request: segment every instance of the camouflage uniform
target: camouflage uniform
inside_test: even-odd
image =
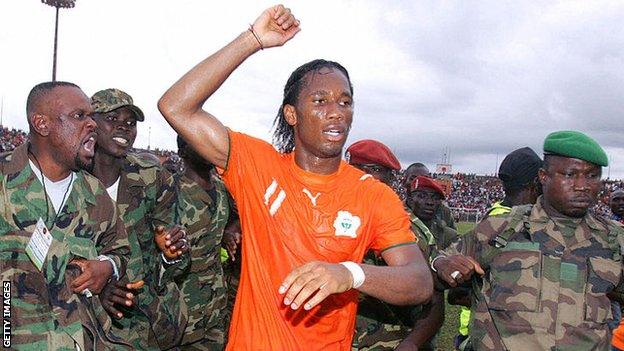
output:
[[[428,306],[398,306],[392,305],[365,294],[360,294],[356,321],[355,334],[352,344],[352,350],[394,350],[411,331],[415,322]],[[411,228],[417,238],[418,244],[425,258],[429,257],[435,244],[433,236],[424,224],[414,215],[410,213]],[[380,266],[386,265],[383,259],[375,256],[371,251],[365,255],[363,263]]]
[[[434,250],[442,250],[448,247],[452,243],[457,240],[458,234],[456,230],[452,227],[448,226],[447,222],[440,217],[439,218],[436,214],[429,225],[429,228],[435,239],[435,246]],[[432,253],[434,257],[437,254]],[[439,207],[442,208],[442,206]]]
[[[550,218],[543,209],[540,198],[536,205],[517,206],[507,215],[486,217],[473,231],[447,250],[447,254],[461,253],[475,258],[487,273],[482,280],[473,279],[472,318],[470,326],[470,338],[475,350],[609,350],[611,335],[606,322],[612,317],[607,293],[612,292],[622,295],[621,229],[609,222],[597,218],[589,213],[582,219],[564,218]]]
[[[165,265],[164,273],[160,277],[162,264],[161,253],[154,242],[154,228],[160,224],[168,228],[176,222],[177,191],[173,176],[153,161],[140,158],[140,156],[130,153],[126,158],[121,172],[117,200],[117,204],[128,233],[131,251],[127,269],[127,274],[130,281],[144,279],[145,285],[137,296],[138,305],[131,309],[124,309],[124,318],[114,321],[115,334],[131,343],[136,349],[168,349],[178,345],[182,337],[187,321],[187,308],[173,279],[183,273],[188,263],[188,255],[184,255],[182,262],[171,265]]]
[[[76,350],[76,344],[83,350],[110,348],[125,348],[123,342],[109,334],[111,321],[105,312],[97,295],[89,298],[73,293],[69,285],[80,273],[79,269],[67,264],[74,258],[97,260],[97,255],[106,255],[113,259],[120,273],[124,272],[129,251],[127,236],[115,206],[104,188],[98,180],[85,172],[78,172],[66,202],[58,217],[52,206],[46,207],[46,195],[42,185],[29,165],[27,153],[27,143],[0,157],[0,242],[0,275],[3,281],[11,282],[11,316],[4,321],[11,321],[12,335],[12,348],[20,350]],[[53,239],[41,271],[37,269],[24,251],[40,218],[56,219],[53,225],[49,220],[47,224]]]
[[[443,202],[438,208],[434,215],[434,218],[437,219],[442,222],[445,226],[450,228],[454,230],[457,230],[456,224],[451,211],[449,207],[447,206],[445,202]]]
[[[460,313],[459,320],[460,324],[459,329],[459,335],[457,335],[455,341],[459,350],[466,350],[470,348],[465,345],[471,345],[468,338],[469,332],[469,323],[471,315],[470,307],[460,306]],[[489,216],[497,216],[507,214],[511,212],[512,208],[502,204],[502,201],[498,201],[493,204],[491,208],[489,208],[486,215]],[[460,292],[465,296],[469,296],[470,292],[470,289],[462,286],[454,289]]]
[[[181,348],[187,350],[220,350],[224,348],[226,336],[225,331],[226,326],[225,309],[227,301],[227,292],[220,257],[221,240],[229,215],[228,194],[222,182],[214,175],[211,180],[214,186],[208,193],[196,183],[188,178],[181,175],[179,180],[180,198],[178,209],[180,222],[186,229],[191,249],[190,253],[191,259],[189,272],[176,279],[183,297],[188,308],[188,323],[181,344]]]

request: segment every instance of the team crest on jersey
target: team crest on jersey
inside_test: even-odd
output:
[[[359,217],[353,215],[347,211],[338,211],[336,218],[333,225],[335,229],[335,236],[347,236],[353,238],[357,238],[357,229],[361,226],[361,221]]]

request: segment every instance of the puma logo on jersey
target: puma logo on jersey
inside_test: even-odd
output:
[[[361,226],[361,221],[359,217],[353,215],[347,211],[338,211],[336,218],[333,225],[335,229],[335,236],[347,236],[353,238],[357,238],[357,229]]]
[[[278,185],[277,180],[273,179],[272,183],[268,186],[265,192],[264,197],[264,204],[269,206],[269,212],[272,217],[277,211],[286,197],[286,192],[281,188],[275,199],[271,202],[272,195],[277,191]]]
[[[304,188],[302,191],[303,191],[303,193],[307,195],[312,203],[313,206],[316,206],[318,197],[322,194],[320,193],[318,193],[314,196],[312,196],[311,192],[307,189]]]

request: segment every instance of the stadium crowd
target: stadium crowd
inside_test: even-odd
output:
[[[27,134],[23,131],[13,128],[9,129],[3,126],[0,126],[0,152],[12,151],[15,147],[20,145],[25,142],[27,138]]]
[[[484,215],[494,202],[502,200],[504,196],[503,188],[499,179],[495,177],[483,175],[467,174],[457,173],[452,178],[452,189],[447,201],[448,206],[452,208],[475,210],[480,218]]]
[[[3,347],[27,350],[434,350],[446,302],[463,306],[455,348],[461,350],[624,350],[624,330],[619,303],[623,301],[624,189],[622,181],[600,180],[609,158],[597,141],[580,131],[555,131],[544,137],[542,157],[528,147],[512,151],[502,162],[496,177],[471,174],[431,174],[422,162],[403,168],[388,146],[372,139],[360,140],[345,148],[353,117],[353,88],[347,69],[335,61],[314,60],[297,68],[289,77],[275,122],[272,144],[225,127],[222,120],[202,108],[235,69],[257,51],[284,45],[299,33],[299,22],[288,8],[279,5],[266,9],[247,30],[185,74],[164,93],[157,106],[177,134],[178,151],[134,149],[137,130],[146,117],[128,93],[115,88],[100,89],[89,98],[78,85],[68,82],[45,82],[35,85],[25,99],[29,132],[2,127],[0,165],[0,273],[3,283]],[[456,223],[461,210],[475,212],[480,220],[473,231],[459,236]]]
[[[482,218],[493,203],[503,199],[504,193],[501,181],[495,176],[458,172],[454,174],[430,174],[435,179],[452,179],[452,187],[445,201],[447,206],[454,209],[455,220],[460,220],[459,212],[466,210],[474,210],[478,218]],[[599,195],[599,200],[593,209],[598,215],[611,217],[611,210],[609,206],[609,197],[612,192],[619,189],[624,189],[624,182],[620,180],[605,179],[603,182],[604,186]],[[9,129],[4,126],[0,132],[2,152],[11,151],[27,140],[27,133],[15,128]],[[134,153],[152,153],[160,159],[161,164],[172,170],[180,167],[180,159],[175,151],[157,148],[150,150],[143,148],[133,148]],[[403,178],[402,172],[397,172],[397,179]],[[397,189],[397,192],[405,192],[405,189]],[[394,187],[400,186],[400,180]]]

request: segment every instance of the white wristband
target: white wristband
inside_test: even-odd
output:
[[[439,255],[437,256],[431,260],[430,265],[430,267],[432,271],[437,273],[437,269],[434,266],[435,261],[438,259],[446,257],[445,255]]]
[[[364,282],[365,280],[365,275],[363,270],[360,265],[354,262],[350,261],[347,261],[339,263],[349,270],[352,276],[353,280],[353,284],[352,288],[355,289],[359,288]]]
[[[113,275],[118,281],[119,277],[119,274],[118,269],[115,262],[111,257],[104,255],[100,255],[96,258],[100,261],[108,261],[111,263],[113,270]]]

